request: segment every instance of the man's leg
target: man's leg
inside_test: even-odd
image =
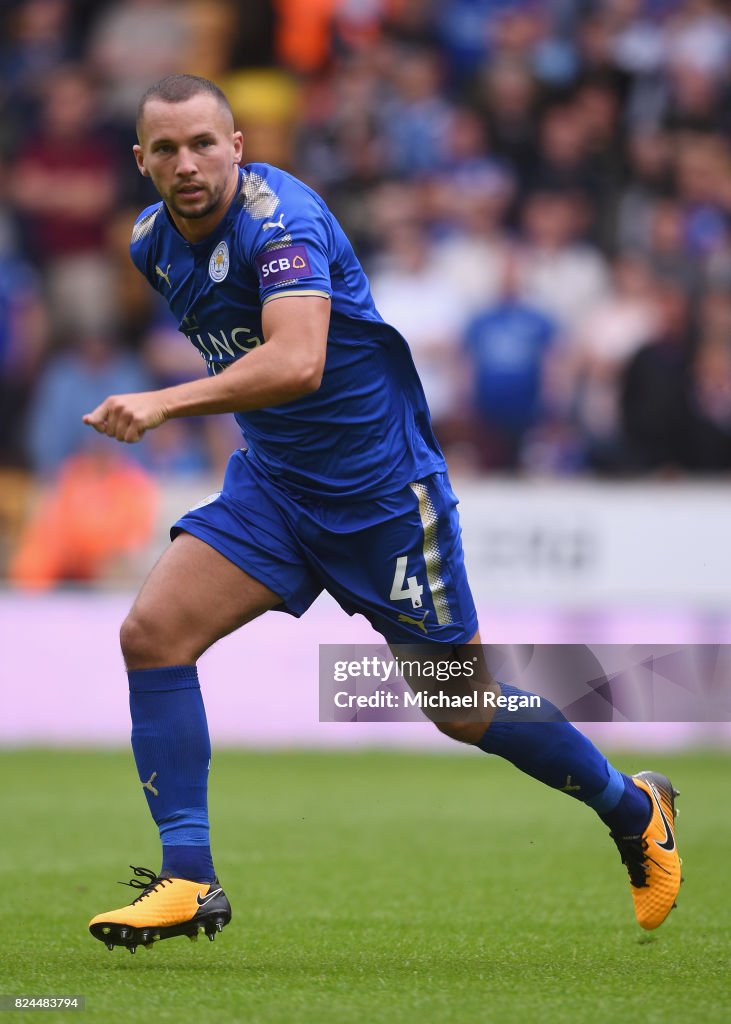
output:
[[[674,905],[681,879],[673,825],[676,792],[666,777],[652,772],[643,772],[631,777],[616,770],[591,741],[572,725],[552,703],[541,696],[541,709],[496,710],[489,719],[434,722],[444,734],[505,758],[522,771],[549,786],[567,794],[591,807],[608,827],[629,872],[637,919],[644,928],[654,928],[660,925]],[[481,658],[481,687],[494,690],[496,686]],[[481,645],[478,632],[469,643],[456,648],[458,658],[472,645]],[[525,692],[501,683],[500,689],[504,695],[523,696]]]
[[[121,629],[121,645],[129,676],[133,750],[140,779],[163,844],[163,858],[160,876],[137,870],[149,885],[136,880],[136,888],[144,889],[142,899],[125,908],[99,915],[89,923],[93,934],[111,946],[118,943],[134,950],[135,944],[174,934],[195,934],[200,912],[220,910],[219,928],[231,917],[228,902],[216,885],[209,843],[207,792],[210,746],[204,708],[197,676],[196,660],[217,640],[282,602],[280,597],[207,544],[187,533],[180,533],[165,552],[148,577]],[[175,879],[169,885],[159,879]]]
[[[150,810],[160,830],[163,847],[162,874],[210,883],[214,875],[208,840],[207,785],[210,749],[205,713],[196,670],[197,659],[216,641],[281,602],[279,597],[207,544],[189,534],[181,532],[154,567],[121,628],[120,640],[129,678],[133,752]]]
[[[171,664],[192,664],[216,641],[281,603],[282,599],[267,587],[243,571],[212,547],[184,531],[172,542],[152,569],[121,628],[120,635],[122,650],[128,670],[152,669]]]
[[[435,723],[442,732],[451,737],[504,757],[521,770],[549,786],[566,793],[594,809],[610,828],[641,833],[650,818],[651,800],[629,778],[618,772],[586,737],[575,728],[551,702],[541,697],[541,708],[501,713],[500,709],[488,716],[474,721],[440,721]],[[499,690],[481,658],[482,687]],[[471,647],[481,646],[479,631],[468,644],[459,646],[456,650],[466,652]],[[516,688],[501,684],[499,688],[502,693],[521,693]]]

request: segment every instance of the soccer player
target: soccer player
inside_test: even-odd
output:
[[[242,141],[225,96],[213,83],[191,75],[173,75],[150,87],[140,102],[134,151],[140,173],[151,178],[163,200],[142,212],[132,231],[131,253],[134,263],[169,304],[183,333],[204,358],[209,376],[159,391],[109,396],[83,420],[107,437],[132,444],[170,418],[233,412],[248,445],[232,454],[221,491],[186,513],[171,527],[172,542],[150,574],[121,629],[121,643],[129,678],[133,751],[141,784],[163,843],[160,873],[137,868],[130,884],[141,892],[128,906],[97,914],[89,930],[112,949],[205,930],[211,939],[229,922],[232,910],[215,873],[210,849],[207,796],[210,744],[195,662],[212,643],[272,608],[300,616],[324,588],[350,613],[361,612],[391,645],[433,644],[443,654],[481,639],[465,571],[455,499],[406,341],[379,317],[367,281],[344,233],[320,197],[289,174],[263,163],[241,166]],[[491,722],[467,720],[461,715],[437,725],[445,734],[508,759],[532,777],[589,805],[609,828],[629,873],[637,918],[644,928],[657,928],[674,904],[681,879],[674,833],[674,790],[667,777],[651,772],[624,776],[544,698],[540,712],[497,710]],[[503,684],[506,695],[521,692]]]

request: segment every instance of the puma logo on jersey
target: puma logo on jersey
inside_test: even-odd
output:
[[[402,613],[398,617],[398,621],[401,622],[416,626],[423,631],[426,636],[428,632],[425,623],[425,621],[429,613],[429,609],[426,609],[422,618],[418,619]]]
[[[169,276],[169,274],[172,264],[168,264],[165,273],[161,269],[157,264],[155,267],[156,274],[171,288],[171,282]]]
[[[285,227],[283,222],[283,218],[284,214],[282,213],[277,221],[267,221],[262,224],[262,230],[266,230],[278,228],[284,230]]]

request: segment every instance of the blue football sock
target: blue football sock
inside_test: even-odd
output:
[[[634,784],[632,778],[622,773],[623,788],[618,801],[610,810],[598,810],[599,816],[613,833],[623,836],[641,835],[649,822],[652,811],[652,803],[647,793]]]
[[[593,744],[567,720],[557,707],[541,696],[541,708],[497,709],[493,720],[479,744],[480,749],[507,759],[522,771],[549,786],[567,793],[591,807],[612,830],[623,835],[640,834],[648,823],[651,811],[649,799],[629,778],[616,770]],[[526,692],[504,682],[500,687],[504,696],[527,696]]]
[[[132,724],[132,747],[139,775],[152,816],[158,826],[163,847],[162,875],[209,883],[215,876],[210,850],[207,799],[207,787],[211,750],[204,707],[195,664],[128,671]]]

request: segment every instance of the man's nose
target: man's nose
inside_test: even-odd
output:
[[[181,176],[189,176],[195,173],[197,169],[197,165],[194,158],[192,151],[184,147],[178,150],[178,156],[176,168],[176,173]]]

